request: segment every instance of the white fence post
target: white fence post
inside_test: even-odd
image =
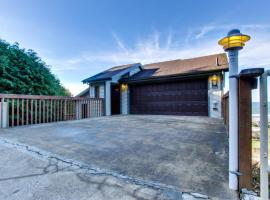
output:
[[[268,193],[269,192],[268,185],[268,104],[267,99],[268,101],[267,94],[267,76],[269,76],[270,75],[270,71],[268,71],[261,75],[260,80],[260,186],[261,192],[260,190],[261,196],[261,200],[268,200]]]
[[[2,98],[2,100],[0,104],[0,127],[3,128],[7,128],[9,125],[9,119],[8,121],[9,117],[8,108],[8,103],[6,102],[4,102],[4,98]]]
[[[82,113],[81,106],[82,108],[81,104],[81,101],[76,101],[76,120],[78,120],[82,118]]]

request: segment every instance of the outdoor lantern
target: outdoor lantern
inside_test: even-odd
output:
[[[228,33],[227,37],[222,38],[224,39],[219,40],[218,44],[222,46],[223,46],[224,50],[226,51],[232,49],[242,49],[245,44],[249,39],[250,41],[250,36],[242,34],[238,29],[233,29]]]
[[[128,85],[126,84],[121,84],[121,91],[123,92],[127,91],[128,87]]]
[[[213,75],[211,78],[212,86],[214,88],[218,86],[218,79],[217,75]]]

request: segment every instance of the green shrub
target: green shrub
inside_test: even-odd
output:
[[[48,65],[38,57],[37,53],[32,50],[27,50],[20,48],[18,43],[11,45],[3,40],[0,39],[0,93],[19,94],[46,95],[67,96],[71,96],[70,92],[61,85],[59,80],[52,74]]]

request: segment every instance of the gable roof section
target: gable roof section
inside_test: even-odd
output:
[[[90,90],[89,87],[85,89],[74,97],[83,97],[90,96],[89,92],[90,94]]]
[[[134,63],[132,64],[123,65],[119,66],[116,66],[104,71],[86,79],[85,79],[82,81],[83,83],[96,82],[108,80],[110,80],[115,76],[119,74],[125,72],[123,71],[128,71],[128,69],[132,69],[133,67],[137,67],[141,65],[140,63]]]
[[[136,81],[158,78],[169,76],[176,76],[196,74],[201,74],[209,72],[228,71],[228,62],[226,54],[222,53],[223,54],[218,54],[212,55],[181,60],[181,59],[169,61],[147,64],[142,66],[143,70],[134,75],[127,79],[122,80],[123,82]]]

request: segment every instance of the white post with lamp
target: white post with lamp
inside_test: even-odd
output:
[[[229,59],[229,188],[234,190],[238,190],[238,173],[239,175],[238,168],[238,51],[242,49],[246,41],[250,40],[250,36],[244,35],[237,29],[232,29],[234,30],[229,31],[227,37],[225,37],[218,42],[224,49],[228,53]]]

